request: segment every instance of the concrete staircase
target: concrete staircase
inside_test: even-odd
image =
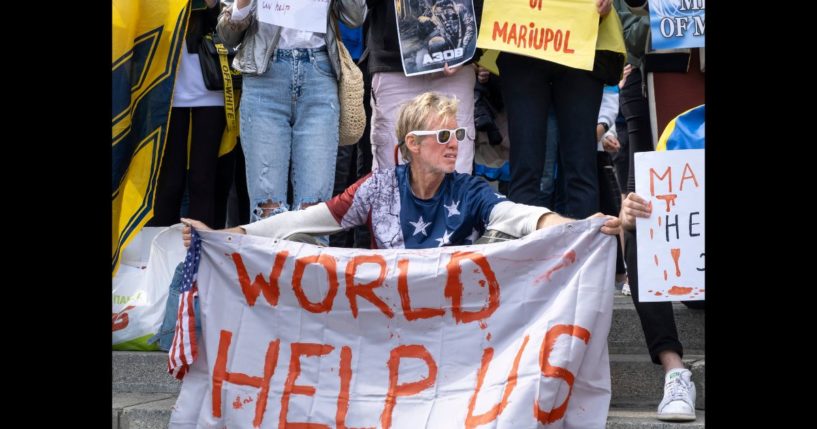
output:
[[[692,371],[697,390],[697,421],[688,423],[670,423],[658,421],[655,417],[655,412],[663,394],[663,372],[659,366],[651,363],[648,355],[638,317],[630,298],[616,295],[609,343],[612,381],[612,399],[606,429],[703,429],[705,425],[705,374],[704,311],[691,310],[681,304],[674,304],[675,316],[680,338],[685,347],[684,363]],[[112,429],[151,429],[166,428],[170,414],[181,384],[166,373],[166,354],[162,352],[113,352],[112,366],[113,372]]]

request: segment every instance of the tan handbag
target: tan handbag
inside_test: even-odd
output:
[[[364,92],[364,85],[362,73],[352,58],[342,41],[337,23],[337,16],[332,12],[340,61],[340,78],[338,82],[338,96],[340,107],[339,130],[339,145],[343,146],[356,144],[362,136],[366,125],[366,115],[363,104]]]

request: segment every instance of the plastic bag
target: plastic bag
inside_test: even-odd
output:
[[[144,227],[134,239],[124,250],[121,265],[112,282],[112,345],[114,350],[159,350],[155,344],[148,344],[147,340],[158,332],[163,318],[170,284],[175,267],[184,260],[186,252],[181,239],[182,224],[178,224],[170,227]]]

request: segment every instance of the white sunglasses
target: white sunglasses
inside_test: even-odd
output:
[[[452,136],[455,136],[458,141],[462,141],[465,139],[467,128],[465,127],[459,127],[459,128],[448,130],[450,129],[443,129],[431,131],[412,131],[407,134],[413,134],[417,136],[421,136],[436,135],[437,143],[440,144],[447,144],[450,140]]]

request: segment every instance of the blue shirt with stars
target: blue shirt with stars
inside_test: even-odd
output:
[[[491,212],[496,204],[508,200],[502,195],[497,193],[482,179],[469,175],[455,172],[446,174],[437,192],[432,198],[424,200],[416,197],[411,190],[409,177],[410,169],[408,165],[398,165],[395,170],[400,194],[400,223],[406,248],[430,248],[448,245],[464,245],[471,244],[484,234]]]

